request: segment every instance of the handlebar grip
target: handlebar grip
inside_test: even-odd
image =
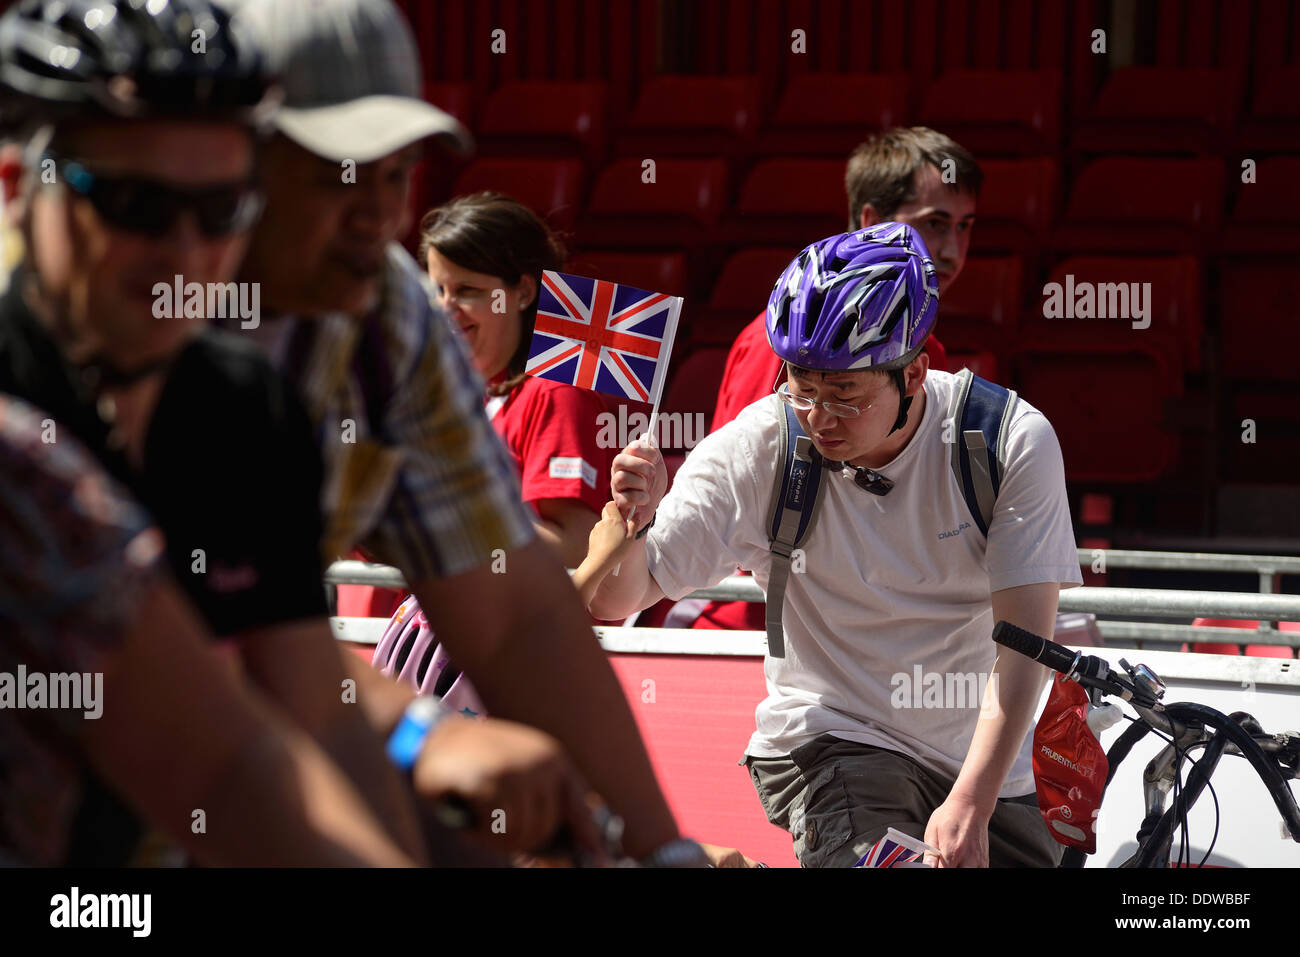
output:
[[[1022,654],[1061,673],[1069,673],[1076,660],[1076,654],[1063,646],[1006,622],[1000,620],[995,624],[992,635],[994,641]]]

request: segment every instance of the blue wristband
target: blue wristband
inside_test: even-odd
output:
[[[402,771],[409,771],[414,765],[429,734],[436,725],[454,713],[437,698],[422,694],[411,701],[387,742],[386,752],[390,760]]]

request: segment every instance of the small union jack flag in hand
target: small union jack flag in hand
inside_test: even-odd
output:
[[[867,868],[891,868],[907,865],[922,866],[921,861],[926,850],[938,854],[937,850],[925,842],[912,837],[893,828],[889,828],[887,833],[853,866]]]
[[[683,299],[624,285],[549,271],[543,273],[536,322],[525,372],[529,374],[658,406]]]

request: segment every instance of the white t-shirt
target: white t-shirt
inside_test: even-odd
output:
[[[817,520],[804,545],[804,571],[789,574],[783,618],[786,656],[765,659],[767,697],[756,710],[757,729],[746,752],[757,757],[779,757],[825,733],[902,752],[954,780],[965,758],[995,655],[990,592],[1040,582],[1082,583],[1065,488],[1062,456],[1054,431],[1043,415],[1020,399],[1008,429],[1005,470],[987,540],[974,523],[953,472],[943,425],[957,379],[946,372],[930,371],[925,382],[926,401],[921,424],[903,451],[879,471],[896,483],[886,497],[873,494],[854,484],[851,471],[822,474],[825,487]],[[758,401],[695,447],[677,474],[646,540],[649,571],[668,598],[679,598],[746,567],[766,592],[770,567],[769,538],[772,487],[779,467],[781,400],[774,395]],[[1005,798],[1034,790],[1028,735],[1000,793]]]

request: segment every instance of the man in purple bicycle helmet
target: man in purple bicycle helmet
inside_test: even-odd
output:
[[[928,862],[940,866],[1055,866],[1061,854],[1037,811],[1028,734],[1046,673],[1032,661],[998,659],[990,635],[998,618],[1042,634],[1052,634],[1059,588],[1081,583],[1059,445],[1050,425],[1037,409],[1009,394],[995,447],[1000,479],[989,520],[976,522],[952,463],[965,378],[930,369],[924,348],[939,302],[935,269],[919,233],[902,223],[887,223],[813,243],[789,264],[773,288],[767,314],[768,343],[785,365],[773,395],[751,405],[694,449],[665,496],[666,474],[658,450],[632,445],[614,460],[613,499],[641,531],[617,575],[604,580],[591,605],[592,614],[610,619],[717,584],[739,566],[750,570],[770,601],[765,697],[744,759],[770,822],[789,830],[803,866],[853,866],[891,826],[940,849]],[[773,522],[791,513],[777,508],[813,486],[793,481],[802,460],[819,465],[820,490],[805,539],[795,552],[774,543]],[[787,483],[787,434],[798,459]]]

